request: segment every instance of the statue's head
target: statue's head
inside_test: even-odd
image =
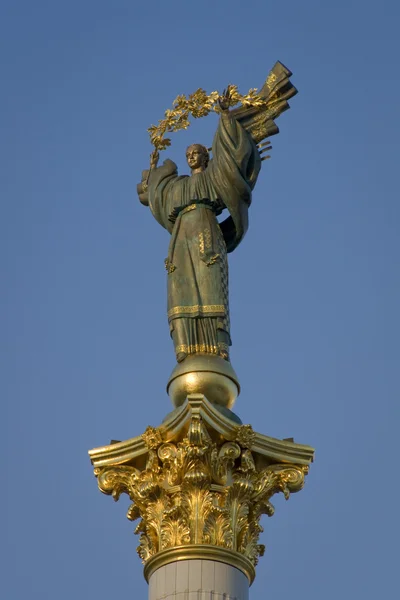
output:
[[[201,171],[205,170],[208,164],[209,160],[209,155],[208,151],[206,147],[200,144],[193,144],[187,148],[186,152],[186,156],[188,164],[192,171]]]

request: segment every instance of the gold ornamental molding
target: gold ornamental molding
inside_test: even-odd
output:
[[[213,559],[235,565],[252,581],[254,568],[265,547],[259,544],[261,530],[260,519],[262,515],[273,516],[274,508],[270,500],[275,493],[283,493],[287,500],[291,493],[301,490],[313,455],[312,448],[259,435],[248,425],[241,425],[225,416],[202,396],[196,395],[188,398],[187,402],[158,428],[148,427],[141,437],[90,451],[100,490],[118,500],[121,494],[126,493],[132,502],[127,513],[128,520],[139,521],[134,532],[139,535],[138,552],[145,566],[145,574],[149,577],[156,568],[172,560],[198,558],[200,549],[205,559],[204,547],[208,547]]]
[[[148,583],[153,573],[158,569],[170,563],[185,560],[207,560],[225,563],[238,569],[247,577],[250,585],[252,584],[255,578],[255,568],[251,561],[239,553],[220,547],[208,545],[188,545],[177,547],[159,552],[152,558],[147,561],[144,568],[144,577]]]
[[[181,438],[183,431],[187,430],[192,415],[199,414],[212,434],[222,440],[235,440],[238,431],[238,423],[229,418],[201,394],[189,394],[184,404],[165,418],[162,424],[157,428],[164,441],[173,442]],[[268,464],[284,462],[307,466],[313,461],[314,449],[307,445],[295,443],[293,439],[283,440],[267,436],[253,431],[252,448],[257,467],[261,467]],[[145,462],[147,453],[147,448],[142,435],[125,441],[118,442],[105,446],[95,448],[89,451],[89,456],[94,467],[128,464],[141,464]],[[246,425],[241,428],[251,427]]]

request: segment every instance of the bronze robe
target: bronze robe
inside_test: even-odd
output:
[[[212,158],[204,171],[190,176],[178,176],[176,164],[167,159],[163,165],[152,170],[148,183],[148,202],[153,215],[159,223],[171,233],[171,239],[168,257],[165,262],[168,274],[168,318],[177,356],[180,360],[187,355],[195,353],[213,353],[229,359],[228,348],[231,344],[229,318],[227,253],[235,249],[245,234],[248,226],[248,210],[251,200],[251,193],[257,179],[261,164],[257,147],[251,136],[231,114],[225,113],[221,116],[212,147]],[[231,216],[219,225],[217,217],[226,207]]]

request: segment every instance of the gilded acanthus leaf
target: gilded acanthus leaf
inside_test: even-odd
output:
[[[138,505],[134,503],[132,503],[129,508],[126,515],[129,520],[133,521],[137,520],[140,516],[140,510]]]
[[[149,502],[143,518],[146,525],[146,531],[152,547],[154,548],[156,552],[163,549],[162,544],[162,534],[164,526],[164,514],[170,507],[170,499],[167,494],[162,494],[162,496],[156,498],[153,502]]]
[[[151,548],[150,542],[148,537],[144,534],[140,535],[139,544],[137,551],[139,555],[143,562],[145,562],[155,554],[155,550]]]
[[[165,519],[163,528],[161,534],[161,548],[169,548],[190,543],[190,528],[186,520],[178,516],[175,518],[170,517]]]
[[[208,486],[200,487],[195,484],[191,484],[184,487],[184,491],[182,507],[185,514],[186,514],[190,527],[192,543],[199,544],[203,543],[204,524],[212,510],[214,497],[212,493],[208,490]]]
[[[219,508],[215,508],[207,518],[204,525],[204,543],[227,548],[232,548],[232,541],[233,535],[229,510]]]

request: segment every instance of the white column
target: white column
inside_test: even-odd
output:
[[[149,580],[149,600],[248,600],[249,580],[239,569],[224,563],[211,560],[183,560],[170,563],[157,569],[151,576]]]

